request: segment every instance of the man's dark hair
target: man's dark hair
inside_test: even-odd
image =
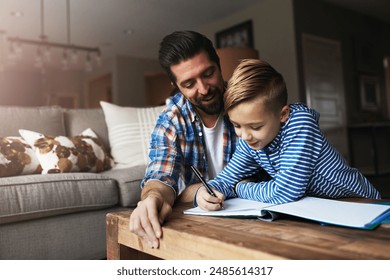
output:
[[[205,51],[208,55],[210,60],[216,63],[220,69],[220,61],[211,41],[206,37],[198,32],[192,31],[176,31],[163,38],[162,42],[160,44],[159,56],[159,60],[160,64],[167,74],[170,80],[176,85],[176,78],[171,71],[170,67],[183,61],[191,58],[203,51]]]

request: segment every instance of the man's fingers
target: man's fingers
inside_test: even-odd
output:
[[[158,240],[154,228],[157,228],[156,223],[160,226],[159,224],[158,215],[156,207],[152,205],[148,207],[147,200],[138,202],[137,208],[133,212],[130,218],[130,226],[129,224],[130,231],[136,234],[146,241],[150,247],[158,248]]]
[[[141,221],[142,226],[146,234],[146,239],[148,242],[150,247],[154,248],[158,248],[159,246],[158,237],[154,228],[155,228],[157,223],[158,227],[161,227],[158,221],[157,216],[158,215],[152,214],[149,218]]]
[[[161,226],[164,222],[168,215],[169,216],[172,212],[172,208],[168,203],[164,203],[161,208],[159,212],[158,221],[158,223],[152,223],[152,226],[157,237],[157,238],[161,238],[162,236],[162,228]]]
[[[136,218],[131,217],[130,222],[130,226],[129,224],[130,231],[136,234],[141,238],[151,247],[152,247],[152,244],[148,237],[148,236],[142,225],[140,220]]]
[[[172,212],[172,208],[168,203],[164,203],[161,209],[160,208],[159,219],[161,225],[165,220]]]

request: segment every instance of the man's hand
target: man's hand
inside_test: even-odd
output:
[[[207,192],[206,188],[202,186],[198,190],[196,194],[196,201],[199,207],[204,210],[208,211],[212,211],[221,210],[223,206],[224,196],[223,194],[219,192],[214,189],[213,190],[217,197],[215,197],[211,195]]]
[[[138,235],[152,248],[159,248],[159,240],[162,236],[162,230],[161,226],[165,220],[171,213],[174,200],[174,193],[169,187],[157,181],[153,181],[153,186],[145,186],[142,193],[143,200],[140,201],[130,216],[130,223],[129,225],[130,231]],[[158,185],[154,184],[158,183]]]

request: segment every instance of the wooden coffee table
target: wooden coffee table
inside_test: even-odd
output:
[[[182,204],[174,207],[173,213],[163,225],[163,236],[160,241],[160,248],[152,249],[147,246],[142,239],[129,231],[129,219],[131,211],[118,212],[107,214],[107,259],[155,259],[155,258],[176,260],[181,259],[229,259],[233,260],[244,259],[308,259],[390,259],[390,228],[383,225],[374,230],[370,231],[333,226],[322,226],[318,223],[296,218],[289,217],[270,222],[253,219],[222,218],[187,215],[182,214],[183,209],[192,208],[191,204]]]

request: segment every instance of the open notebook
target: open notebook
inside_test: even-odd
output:
[[[230,199],[225,201],[225,209],[217,211],[204,211],[198,207],[186,210],[182,213],[186,214],[225,217],[248,218],[253,217],[270,221],[277,219],[281,214],[285,214],[303,218],[319,222],[323,224],[329,224],[354,228],[367,229],[373,229],[379,225],[384,220],[390,216],[390,205],[386,205],[367,203],[348,202],[336,200],[311,197],[305,197],[297,201],[281,204],[272,204],[237,198]]]

